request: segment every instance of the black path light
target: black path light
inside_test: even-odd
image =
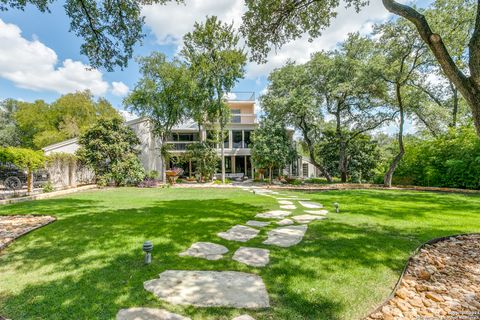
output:
[[[143,244],[142,248],[145,253],[145,264],[150,264],[152,259],[151,253],[153,249],[153,245],[151,241],[145,241]]]
[[[334,208],[335,206],[336,213],[339,213],[340,211],[339,207],[339,203],[335,202],[336,203],[333,203]]]

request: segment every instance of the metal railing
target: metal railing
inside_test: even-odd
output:
[[[229,101],[255,101],[255,92],[251,92],[245,91],[246,92],[239,91],[235,91],[237,92],[232,92],[227,94],[225,98]]]
[[[241,114],[232,114],[231,117],[230,122],[233,124],[255,124],[256,122],[256,114],[243,114],[239,113]]]

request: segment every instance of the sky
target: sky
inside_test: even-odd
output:
[[[66,15],[61,1],[55,1],[50,8],[51,13],[42,13],[32,6],[27,7],[26,11],[12,10],[0,13],[0,99],[11,98],[26,101],[41,99],[51,102],[63,94],[80,90],[90,89],[95,96],[107,98],[118,110],[123,110],[122,99],[135,84],[139,77],[138,67],[133,58],[126,69],[109,72],[105,70],[88,70],[88,59],[79,53],[82,40],[69,32],[69,19]],[[216,15],[225,22],[233,22],[238,27],[245,9],[243,0],[185,0],[185,5],[174,4],[146,6],[143,10],[145,17],[144,32],[146,36],[142,44],[135,46],[134,57],[147,55],[153,51],[161,51],[171,58],[181,49],[183,35],[192,30],[195,21],[204,21],[207,15]],[[339,8],[337,17],[321,37],[310,43],[306,37],[291,42],[276,52],[270,53],[267,64],[260,64],[249,62],[246,68],[246,77],[239,82],[233,91],[254,91],[257,97],[266,89],[269,72],[285,63],[289,59],[301,63],[307,61],[313,52],[332,49],[345,39],[349,33],[358,31],[363,34],[369,33],[374,24],[392,18],[379,0],[374,0],[358,14],[352,9]],[[428,0],[416,1],[420,4]]]

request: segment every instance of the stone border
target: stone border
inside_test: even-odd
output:
[[[27,229],[23,232],[19,234],[18,235],[18,236],[14,238],[10,241],[3,244],[4,245],[0,244],[0,252],[6,248],[11,244],[21,237],[33,231],[48,225],[58,220],[55,216],[47,215],[39,215],[31,214],[28,216],[41,217],[49,217],[53,219],[32,228]],[[10,216],[19,216],[17,215],[7,215]],[[2,318],[0,315],[0,320],[2,320]]]
[[[48,193],[43,193],[24,197],[4,199],[5,200],[0,200],[0,205],[14,204],[17,203],[28,201],[44,199],[50,198],[58,196],[65,195],[82,191],[96,189],[99,187],[96,185],[87,185],[79,187],[61,190]]]
[[[428,245],[432,245],[439,242],[447,240],[451,238],[456,238],[462,236],[480,235],[480,233],[468,233],[464,234],[459,234],[435,238],[427,241],[422,244],[415,249],[408,259],[405,265],[397,282],[389,296],[376,308],[365,316],[360,319],[365,319],[374,314],[381,311],[384,306],[388,304],[389,301],[395,297],[395,295],[401,284],[405,274],[413,259],[424,247]]]

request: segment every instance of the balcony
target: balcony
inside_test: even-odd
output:
[[[231,124],[255,124],[256,122],[256,114],[252,113],[246,114],[248,113],[232,113],[230,121]]]
[[[240,102],[247,101],[251,102],[255,101],[255,92],[233,92],[226,94],[226,98],[228,101],[235,102]]]

